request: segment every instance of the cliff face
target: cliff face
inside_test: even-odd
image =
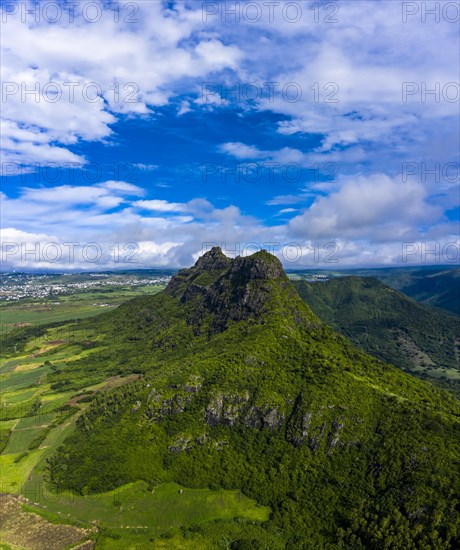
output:
[[[212,289],[218,282],[217,286],[222,286],[222,282],[230,283],[234,287],[246,285],[255,280],[266,281],[281,278],[287,279],[281,263],[277,258],[264,251],[255,254],[247,257],[238,257],[233,260],[225,256],[219,247],[214,247],[197,260],[193,267],[181,270],[177,275],[173,277],[166,288],[166,292],[174,296],[184,295],[190,286],[202,288]]]
[[[170,281],[165,291],[173,296],[181,296],[190,285],[205,286],[212,282],[222,273],[232,265],[232,260],[224,255],[219,247],[215,247],[199,258],[193,267],[180,270]]]

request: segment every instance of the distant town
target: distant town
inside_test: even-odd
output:
[[[116,273],[50,274],[11,273],[1,274],[0,295],[0,302],[16,301],[23,299],[48,299],[54,296],[68,295],[77,293],[121,287],[163,286],[169,282],[173,272],[148,272]]]

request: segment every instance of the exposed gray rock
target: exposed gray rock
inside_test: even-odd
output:
[[[163,401],[158,411],[160,418],[167,415],[173,415],[178,414],[184,412],[186,405],[190,403],[192,398],[191,396],[187,397],[187,398],[179,395],[175,395],[170,398]]]
[[[308,445],[312,452],[316,452],[319,448],[325,432],[326,428],[326,421],[324,421],[321,426],[318,433],[313,437],[309,439]]]
[[[169,452],[177,454],[184,452],[190,452],[193,447],[197,445],[201,446],[206,444],[208,440],[207,434],[201,434],[203,435],[193,438],[189,435],[181,435],[177,437],[169,447]]]
[[[147,398],[146,405],[148,405],[150,401],[155,402],[159,402],[161,399],[161,394],[154,388],[150,390],[150,391]]]
[[[280,414],[278,410],[274,408],[265,413],[263,417],[263,423],[262,427],[267,428],[271,430],[276,430],[281,426],[284,421],[284,415]]]
[[[188,382],[188,383],[182,386],[182,388],[185,392],[192,393],[198,393],[202,388],[201,377],[197,376],[192,376]]]
[[[201,285],[194,285],[193,280],[204,272],[212,272],[216,273],[231,266],[232,260],[224,255],[219,247],[214,247],[198,259],[196,263],[192,268],[182,269],[172,278],[164,291],[174,296],[182,295],[182,301],[192,298],[196,293],[200,293],[202,288]],[[191,290],[187,290],[187,296],[183,295],[183,288],[186,283],[188,287],[193,286]]]
[[[329,432],[327,446],[329,450],[329,455],[335,449],[339,442],[339,437],[340,433],[344,426],[343,422],[339,421],[338,419],[334,419],[332,423],[331,431]]]
[[[189,452],[191,448],[190,441],[191,443],[191,438],[187,436],[179,436],[169,448],[169,452],[174,453]]]
[[[228,267],[232,262],[232,260],[224,255],[220,247],[214,247],[202,256],[198,259],[193,269],[200,270],[205,270],[209,271],[216,270],[218,271]]]
[[[260,322],[268,308],[272,295],[270,281],[274,279],[284,279],[284,284],[290,288],[290,284],[280,261],[265,250],[246,257],[238,257],[232,260],[224,255],[218,246],[201,257],[191,269],[180,271],[169,283],[165,292],[179,299],[183,303],[193,302],[193,308],[188,312],[187,322],[195,334],[199,334],[205,329],[211,334],[225,330],[231,322],[249,318],[254,322]],[[212,313],[212,322],[208,326],[209,313]]]
[[[244,395],[236,395],[226,396],[222,394],[218,394],[212,398],[206,407],[205,416],[206,421],[210,426],[214,427],[218,425],[229,426],[234,426],[241,421],[245,426],[257,429],[266,428],[273,430],[277,429],[281,426],[285,419],[284,415],[279,412],[276,408],[262,408],[253,405],[249,407],[250,397],[247,391]]]
[[[218,425],[220,421],[222,416],[223,402],[224,399],[222,394],[218,394],[220,395],[214,397],[207,405],[205,415],[206,422],[212,427],[214,427]]]
[[[206,407],[205,416],[206,422],[211,426],[217,426],[218,424],[230,426],[234,426],[243,416],[243,411],[247,408],[247,404],[249,400],[249,395],[247,392],[243,395],[238,395],[224,396],[223,394],[219,394],[213,397]]]
[[[163,400],[159,406],[154,406],[159,402],[158,396],[161,398],[160,394],[155,394],[155,399],[151,399],[151,403],[145,412],[146,416],[151,420],[160,420],[165,416],[178,414],[184,412],[185,408],[190,404],[193,398],[193,395],[184,396],[176,394],[169,398]]]

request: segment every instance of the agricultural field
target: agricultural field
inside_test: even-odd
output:
[[[95,316],[107,310],[115,308],[124,302],[136,296],[148,294],[153,294],[162,290],[165,285],[146,285],[144,286],[131,286],[119,287],[115,290],[111,288],[80,292],[68,295],[62,295],[41,299],[23,299],[16,301],[5,301],[0,303],[0,332],[4,334],[18,328],[26,326],[37,326],[46,324],[77,320]]]

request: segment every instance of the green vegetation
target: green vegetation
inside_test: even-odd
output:
[[[138,297],[100,316],[37,331],[25,327],[5,337],[5,370],[0,370],[8,389],[3,397],[6,413],[4,430],[33,431],[47,437],[15,464],[20,452],[0,455],[2,471],[14,482],[6,492],[20,492],[40,505],[39,513],[50,522],[97,522],[96,549],[105,548],[233,548],[286,549],[366,548],[454,549],[460,540],[460,404],[451,394],[365,354],[320,321],[302,301],[275,258],[266,253],[230,261],[214,248],[190,269],[181,271],[161,294]],[[38,375],[20,378],[31,371]]]
[[[163,483],[151,486],[144,482],[131,483],[106,493],[100,493],[84,496],[67,493],[55,494],[42,492],[37,490],[34,494],[37,503],[47,510],[39,509],[39,513],[50,519],[63,521],[69,514],[84,525],[94,521],[108,529],[126,528],[133,529],[149,529],[157,535],[172,530],[178,531],[181,526],[205,524],[211,521],[232,519],[238,517],[245,521],[267,521],[271,509],[258,505],[239,491],[212,490],[208,488],[194,489],[183,487],[175,483]],[[29,491],[34,486],[29,484]]]
[[[460,294],[458,290],[460,283],[460,267],[447,269],[443,268],[401,270],[398,276],[388,274],[383,276],[381,280],[390,286],[400,290],[416,300],[431,306],[445,309],[455,314],[460,315]]]
[[[296,280],[306,277],[319,274],[331,277],[351,276],[356,277],[370,277],[378,279],[386,285],[405,294],[411,298],[434,308],[440,308],[460,316],[460,294],[458,290],[460,285],[460,266],[452,265],[417,267],[398,267],[371,269],[357,269],[326,271],[317,270],[295,271],[290,276]]]
[[[293,283],[301,297],[318,317],[348,338],[356,345],[373,355],[421,377],[427,378],[460,396],[460,318],[440,310],[431,309],[414,301],[403,294],[392,289],[375,279],[354,276],[337,278],[325,282],[311,283],[304,281],[294,281]]]
[[[0,430],[0,455],[4,451],[8,443],[10,435],[11,435],[11,430],[3,428],[1,429]]]

